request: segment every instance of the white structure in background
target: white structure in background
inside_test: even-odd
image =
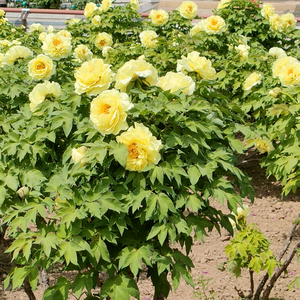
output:
[[[60,14],[44,14],[30,13],[30,8],[27,17],[27,27],[34,23],[39,23],[47,27],[51,25],[58,29],[62,29],[65,28],[65,21],[75,18],[84,18],[84,15]],[[158,9],[159,4],[159,0],[140,0],[140,7],[138,12],[142,13],[146,13],[151,11],[151,9]],[[18,26],[20,23],[20,18],[21,14],[17,13],[7,12],[6,17],[10,22],[14,23]],[[131,1],[129,0],[117,0],[113,5],[125,5]],[[68,7],[71,3],[63,3],[61,7]],[[73,10],[69,10],[69,12],[71,11]]]

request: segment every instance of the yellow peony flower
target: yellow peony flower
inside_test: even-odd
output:
[[[0,25],[5,23],[9,20],[7,18],[0,18]]]
[[[34,31],[41,32],[45,32],[46,30],[44,26],[39,23],[33,23],[30,27],[30,32],[36,32]]]
[[[204,29],[207,34],[219,34],[223,33],[226,29],[226,24],[223,18],[219,16],[214,16],[214,15],[207,18],[204,23]]]
[[[167,13],[165,10],[160,9],[158,10],[151,10],[149,17],[154,25],[161,26],[165,25],[168,21],[169,17],[168,11]]]
[[[2,47],[7,47],[11,46],[12,43],[10,41],[6,40],[2,40],[1,39],[0,44]]]
[[[57,34],[65,38],[70,39],[70,42],[72,37],[70,32],[66,30],[60,30]]]
[[[139,1],[137,0],[130,0],[130,3],[133,9],[138,10],[140,5],[139,6]]]
[[[3,63],[7,64],[8,65],[14,65],[14,63],[20,59],[24,59],[33,55],[33,52],[29,49],[27,47],[21,46],[13,46],[6,52],[3,58]]]
[[[127,116],[126,110],[127,111],[134,107],[133,104],[129,102],[129,98],[126,93],[122,93],[114,89],[103,92],[98,96],[91,101],[91,107],[90,118],[94,125],[97,130],[103,135],[112,134],[117,135],[121,130],[125,130],[129,127],[126,120]]]
[[[169,72],[164,76],[159,78],[158,81],[156,85],[160,87],[165,91],[170,90],[172,94],[173,93],[179,90],[181,90],[182,94],[187,95],[191,95],[194,93],[195,89],[195,83],[190,76],[185,75],[182,73]]]
[[[198,11],[198,7],[194,2],[190,1],[185,1],[181,3],[181,4],[178,8],[180,14],[183,18],[190,19],[194,19],[196,16]]]
[[[242,60],[246,61],[248,58],[249,51],[250,47],[246,45],[238,45],[240,46],[235,46],[235,50],[239,53],[241,60]]]
[[[270,17],[275,13],[275,11],[274,7],[270,4],[264,4],[261,11],[261,14],[265,19],[270,21]]]
[[[98,34],[95,40],[95,45],[98,49],[102,50],[104,47],[108,47],[112,45],[113,43],[112,36],[104,32],[102,32]]]
[[[282,68],[286,65],[291,64],[299,64],[299,61],[295,58],[288,56],[283,56],[279,58],[273,63],[272,70],[272,72],[274,77],[278,77],[281,69]]]
[[[4,55],[3,53],[0,53],[0,68],[2,66]]]
[[[271,15],[269,19],[270,25],[271,30],[276,31],[280,31],[281,29],[281,19],[279,15],[278,14],[274,14],[272,15]]]
[[[231,214],[234,216],[236,221],[235,221],[230,218],[229,219],[230,222],[234,230],[236,227],[236,223],[241,224],[239,225],[244,225],[246,222],[246,217],[247,219],[250,215],[250,210],[248,205],[244,205],[242,209],[242,207],[238,207],[237,210],[237,216],[236,214],[232,212]]]
[[[82,146],[78,148],[73,148],[71,153],[71,157],[74,163],[76,164],[80,162],[82,163],[80,164],[84,164],[84,159],[83,159],[88,149],[87,147],[83,146]]]
[[[251,90],[254,86],[259,84],[261,83],[261,79],[262,75],[256,72],[254,72],[248,76],[244,83],[244,85],[243,87],[245,91]]]
[[[52,34],[48,34],[43,42],[42,49],[46,55],[50,57],[54,60],[59,60],[59,59],[68,57],[71,52],[72,48],[71,42],[71,38],[67,37],[60,33],[50,33]]]
[[[109,46],[106,47],[103,47],[102,51],[102,55],[105,57],[109,57],[108,56],[109,51],[113,48]]]
[[[286,29],[295,29],[296,25],[296,21],[294,15],[292,13],[289,13],[285,14],[280,17],[281,23],[281,28],[285,30]]]
[[[51,25],[49,25],[47,29],[48,34],[54,33],[55,32],[55,28]]]
[[[93,13],[97,8],[97,5],[95,3],[91,2],[87,3],[84,9],[84,14],[86,18],[88,18],[92,17]]]
[[[263,154],[267,152],[268,153],[273,150],[274,150],[274,148],[271,142],[269,141],[261,140],[261,139],[256,141],[255,146],[260,153]]]
[[[54,64],[53,63],[52,59],[42,54],[39,54],[35,59],[31,60],[28,64],[28,72],[31,77],[35,80],[48,80],[55,73],[56,69]]]
[[[190,29],[190,34],[193,36],[201,32],[202,32],[206,31],[204,29],[204,25],[205,21],[204,19],[200,21]]]
[[[0,17],[3,17],[5,15],[5,11],[2,9],[0,9]]]
[[[92,19],[92,23],[96,26],[100,25],[101,19],[102,18],[98,15],[94,16]]]
[[[217,7],[217,9],[222,9],[228,6],[231,1],[232,0],[221,0]]]
[[[157,164],[161,158],[159,151],[162,147],[161,141],[156,139],[152,134],[149,129],[142,124],[134,123],[134,127],[130,127],[126,132],[123,132],[119,137],[118,135],[116,139],[118,143],[126,144],[128,150],[128,154],[127,158],[126,169],[130,171],[142,171],[147,165],[152,163]]]
[[[44,41],[45,41],[47,34],[46,32],[42,32],[41,34],[40,32],[39,39],[39,40],[43,42]]]
[[[92,59],[93,55],[93,54],[89,48],[85,45],[79,45],[75,48],[74,53],[74,57],[79,60],[83,62]]]
[[[291,86],[300,84],[300,64],[299,62],[297,63],[290,63],[288,64],[283,66],[280,70],[278,75],[282,85],[285,86]]]
[[[51,96],[55,98],[59,97],[63,94],[60,86],[58,83],[54,82],[45,81],[44,83],[37,84],[33,89],[29,95],[30,105],[30,109],[33,113],[35,111],[38,105],[39,104],[43,102],[48,97],[46,96]]]
[[[81,21],[81,19],[77,18],[72,18],[74,19],[70,19],[68,22],[69,25],[73,25]]]
[[[277,58],[285,57],[287,56],[285,51],[281,48],[277,47],[273,47],[269,49],[269,55]]]
[[[101,7],[101,11],[106,12],[107,12],[110,7],[112,3],[112,1],[110,0],[102,0]]]
[[[188,57],[182,56],[182,60],[178,60],[177,65],[177,71],[185,72],[183,71],[192,72],[196,72],[203,79],[208,80],[212,80],[216,78],[216,73],[215,69],[211,66],[211,61],[208,59],[204,57],[200,57],[200,53],[195,51],[193,51],[186,56]]]
[[[86,92],[89,95],[94,95],[98,94],[107,89],[110,85],[113,79],[113,73],[111,70],[109,65],[104,63],[103,59],[92,59],[83,63],[76,71],[74,75],[76,79],[75,86],[75,92],[80,95]]]
[[[148,48],[155,48],[157,43],[157,41],[156,39],[158,36],[155,31],[149,30],[147,30],[140,33],[140,38],[142,45]]]
[[[139,60],[131,60],[125,63],[118,71],[115,79],[116,81],[115,88],[119,89],[123,92],[126,92],[127,85],[131,82],[135,81],[140,77],[144,83],[150,86],[154,86],[157,82],[158,76],[157,70],[149,63],[144,60],[137,59]]]

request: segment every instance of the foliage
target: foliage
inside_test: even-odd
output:
[[[207,300],[212,299],[210,300],[215,300],[214,294],[216,294],[212,291],[211,291],[209,296],[207,296],[206,292],[206,288],[211,280],[213,279],[209,278],[211,279],[204,279],[202,275],[201,275],[199,279],[198,278],[198,283],[199,287],[202,291],[203,292],[199,291],[194,292],[194,297],[197,298]]]
[[[174,10],[164,25],[158,26],[147,20],[142,20],[132,5],[110,7],[90,5],[93,9],[85,20],[70,20],[65,31],[52,31],[51,26],[46,33],[39,27],[26,33],[3,20],[1,27],[1,51],[4,55],[0,73],[2,84],[0,88],[0,213],[9,235],[14,241],[8,250],[17,266],[10,273],[5,282],[5,288],[12,282],[13,288],[20,287],[27,276],[33,290],[37,287],[39,268],[49,271],[59,264],[62,271],[79,271],[73,281],[62,276],[46,290],[43,299],[66,298],[70,289],[78,298],[85,293],[87,299],[119,299],[140,298],[136,281],[144,270],[155,286],[155,294],[167,297],[171,289],[176,290],[182,277],[189,284],[194,285],[190,272],[194,266],[188,255],[195,240],[202,240],[215,227],[219,232],[222,226],[233,235],[232,216],[213,207],[216,200],[236,214],[244,196],[253,199],[253,191],[247,175],[237,168],[238,156],[263,139],[270,147],[262,162],[268,169],[268,174],[274,174],[285,183],[285,194],[298,187],[298,166],[292,164],[298,160],[298,105],[295,100],[299,87],[282,87],[279,78],[273,78],[272,69],[275,58],[269,54],[269,47],[282,44],[290,55],[298,56],[298,33],[293,29],[274,34],[269,24],[260,17],[261,8],[246,1],[233,0],[231,8],[220,9],[216,12],[226,20],[227,28],[214,34],[201,30],[194,33],[190,21]],[[245,266],[256,272],[259,267],[272,271],[274,261],[268,249],[269,244],[255,227],[248,227],[236,237],[229,252],[237,270]],[[112,106],[106,103],[98,108],[100,126],[92,122],[91,110],[96,100],[107,91],[119,94],[126,103],[118,106],[110,121],[104,122]],[[39,70],[47,67],[31,62],[42,54],[52,58],[48,75],[42,78]],[[262,74],[262,83],[256,81],[249,91],[244,89],[244,82],[253,71]],[[142,43],[141,33],[152,30],[158,35],[151,48]],[[109,279],[104,282],[99,295],[92,294],[100,272],[107,272]],[[198,52],[203,65],[195,67],[186,63],[193,51]],[[128,144],[119,141],[131,132],[140,132],[133,137],[137,140]],[[13,50],[21,51],[23,46],[31,50],[33,55],[13,55]],[[181,69],[188,86],[182,86],[182,80],[174,80]],[[250,7],[253,18],[238,17]],[[269,91],[280,86],[279,97],[270,96]],[[168,72],[172,72],[174,81],[163,81]],[[120,116],[118,129],[109,127]],[[49,46],[50,40],[54,46],[61,45],[61,52]],[[234,31],[238,26],[234,22],[241,22],[243,31]],[[241,44],[250,48],[241,54]],[[265,25],[259,30],[255,22],[261,22]],[[236,134],[244,136],[243,143],[236,138]],[[258,248],[250,247],[250,241],[257,243]],[[100,122],[108,126],[102,131]],[[7,63],[9,57],[13,57],[13,63]],[[21,48],[12,48],[20,42]],[[129,167],[129,159],[134,167]],[[290,39],[284,37],[288,32]]]

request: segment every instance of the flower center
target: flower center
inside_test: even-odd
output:
[[[101,40],[100,43],[101,46],[105,46],[106,45],[106,41],[105,40]]]
[[[193,11],[193,7],[192,6],[188,6],[188,11],[191,12]]]
[[[41,62],[37,64],[36,69],[39,70],[45,69],[45,64]]]
[[[130,157],[135,159],[139,157],[138,147],[137,147],[136,143],[134,143],[130,144],[127,148],[128,148],[128,150]]]
[[[217,25],[218,21],[217,23],[217,20],[213,20],[212,23],[213,26]]]
[[[53,39],[53,45],[55,46],[57,46],[62,43],[61,42],[59,39],[55,39],[54,41]]]
[[[294,74],[293,73],[293,69],[291,69],[288,71],[288,75]]]
[[[101,114],[109,114],[109,109],[112,107],[110,105],[106,104],[104,104],[101,109]]]

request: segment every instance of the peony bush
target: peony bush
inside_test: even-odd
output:
[[[112,6],[111,0],[104,0],[99,8],[93,3],[86,4],[84,20],[72,19],[64,30],[32,25],[27,33],[9,23],[2,13],[0,29],[1,86],[0,119],[0,197],[2,228],[13,241],[7,251],[16,265],[5,279],[5,289],[11,282],[13,290],[28,281],[33,290],[37,288],[39,273],[59,268],[62,272],[56,283],[45,290],[43,300],[67,299],[70,292],[79,299],[140,299],[136,280],[145,272],[155,287],[154,299],[162,299],[178,287],[181,278],[194,286],[190,271],[194,264],[189,257],[193,243],[214,229],[226,228],[232,235],[235,217],[239,212],[243,197],[254,197],[249,177],[237,167],[240,158],[248,148],[255,147],[262,155],[262,165],[285,184],[284,193],[295,191],[300,182],[297,163],[299,158],[298,115],[299,63],[297,59],[299,34],[295,29],[295,21],[290,15],[281,17],[277,27],[270,21],[275,12],[250,1],[224,1],[214,15],[192,26],[191,21],[197,16],[197,5],[186,0],[172,14],[161,10],[152,11],[146,21],[136,12],[138,5],[136,0],[125,6]],[[67,279],[62,271],[77,271],[75,280]],[[221,202],[230,213],[214,208],[215,201]],[[99,275],[105,272],[107,279],[99,283]],[[269,275],[274,271],[273,264],[268,269]]]

